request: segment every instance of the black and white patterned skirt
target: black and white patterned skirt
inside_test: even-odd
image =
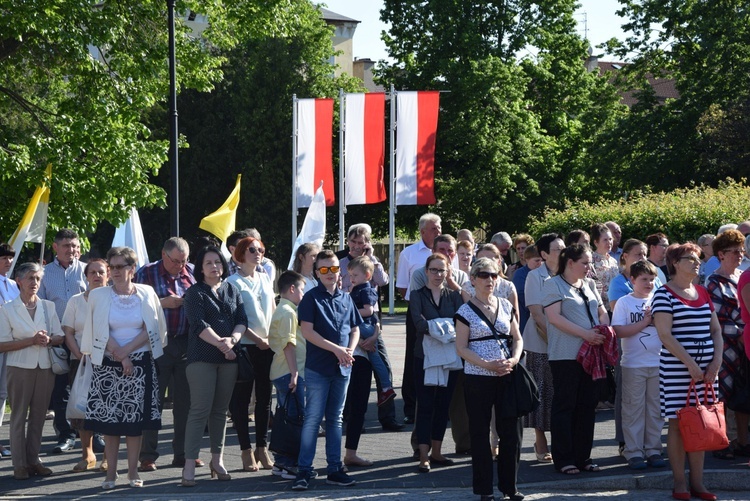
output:
[[[159,408],[159,393],[156,366],[150,352],[131,353],[129,357],[134,367],[133,375],[127,376],[123,374],[122,364],[105,355],[101,365],[94,365],[86,412],[85,429],[113,436],[140,436],[143,430],[161,429],[161,416]]]

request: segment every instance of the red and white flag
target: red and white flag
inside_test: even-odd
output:
[[[345,95],[345,205],[370,204],[381,202],[386,199],[384,178],[385,136],[385,93],[357,93]]]
[[[439,107],[439,92],[435,91],[397,92],[396,190],[395,205],[424,205],[436,203],[434,188],[434,170],[436,137]]]
[[[311,203],[316,190],[323,180],[326,205],[330,206],[335,203],[333,176],[332,148],[333,134],[333,110],[334,100],[327,99],[301,99],[297,101],[297,154],[296,163],[297,207],[309,207]]]

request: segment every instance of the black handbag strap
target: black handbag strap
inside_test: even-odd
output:
[[[512,343],[513,337],[508,334],[500,334],[493,324],[479,308],[470,301],[469,300],[468,305],[486,325],[490,328],[492,335],[474,339],[468,342],[494,339],[498,341],[498,343],[502,348],[501,339],[506,339],[508,346],[508,357],[510,357],[510,351],[512,348]],[[498,300],[498,304],[495,317],[497,318],[500,306]]]
[[[304,416],[304,410],[299,400],[298,394],[289,389],[286,394],[285,400],[283,408],[286,416],[290,416],[288,410],[290,402],[290,396],[293,395],[295,400],[297,410],[297,414],[300,418]]]

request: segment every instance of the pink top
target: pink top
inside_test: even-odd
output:
[[[750,282],[750,268],[742,273],[738,281],[737,291],[738,301],[742,319],[745,325],[750,325],[750,311],[747,310],[750,305],[743,304],[742,291]],[[750,328],[744,330],[743,334],[746,357],[750,358]]]

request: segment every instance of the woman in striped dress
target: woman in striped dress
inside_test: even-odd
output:
[[[692,284],[700,269],[700,249],[694,243],[681,244],[668,247],[666,258],[671,280],[655,292],[652,304],[653,321],[663,345],[660,358],[660,391],[662,416],[669,421],[667,443],[668,454],[673,476],[674,486],[672,495],[674,499],[687,500],[692,496],[705,500],[715,500],[716,496],[706,491],[703,481],[704,452],[687,452],[690,474],[690,493],[685,475],[685,452],[679,429],[676,411],[685,406],[686,396],[691,380],[715,385],[722,358],[722,342],[721,328],[710,297],[705,288]],[[704,385],[699,384],[699,396],[703,400]]]

